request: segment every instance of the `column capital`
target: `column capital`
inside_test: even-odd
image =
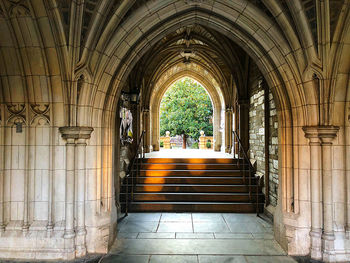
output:
[[[234,109],[232,106],[226,106],[225,111],[225,112],[229,113],[233,113]]]
[[[332,142],[334,138],[336,138],[339,128],[338,126],[305,126],[301,129],[303,129],[306,138],[310,139],[310,143],[316,143],[320,141],[323,143],[330,143]]]
[[[317,126],[304,126],[302,128],[305,134],[305,137],[309,139],[310,146],[311,145],[320,145],[320,141],[319,137],[318,128]]]
[[[319,126],[318,128],[319,138],[321,139],[322,143],[332,143],[332,142],[336,137],[339,130],[339,127],[337,126]]]
[[[67,126],[65,127],[60,127],[59,130],[61,134],[62,138],[67,140],[70,139],[90,139],[92,133],[94,129],[91,127],[81,127],[73,126],[75,127]]]
[[[142,113],[148,113],[150,110],[149,106],[146,106],[142,107]]]

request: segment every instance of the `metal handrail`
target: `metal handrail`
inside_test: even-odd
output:
[[[249,175],[248,177],[249,183],[248,187],[249,191],[249,197],[251,202],[253,202],[252,195],[252,184],[251,180],[253,175],[256,180],[256,212],[258,216],[259,214],[259,191],[260,177],[256,175],[256,171],[250,161],[246,151],[245,150],[239,137],[239,136],[236,131],[233,131],[234,137],[237,140],[238,144],[238,166],[240,166],[240,152],[243,152],[243,155],[244,159],[242,163],[244,166],[244,160],[248,165],[248,169]],[[246,172],[244,168],[243,170],[243,180],[246,185]],[[234,148],[233,152],[234,158],[236,154],[235,140],[234,138],[233,150]]]
[[[125,216],[128,216],[129,200],[129,198],[132,202],[134,193],[134,188],[136,180],[134,181],[135,176],[132,176],[135,171],[136,171],[136,179],[138,178],[140,165],[139,166],[140,159],[142,162],[142,160],[145,156],[145,152],[144,151],[141,147],[142,143],[145,133],[145,131],[142,131],[139,140],[137,144],[135,153],[128,167],[128,169],[126,175],[126,184],[125,205]],[[131,183],[131,187],[130,198],[129,195],[129,178],[130,176],[132,181]],[[141,151],[141,159],[140,156],[140,149]],[[136,169],[133,168],[136,166]]]

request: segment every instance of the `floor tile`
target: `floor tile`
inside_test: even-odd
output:
[[[244,257],[245,256],[201,256],[200,254],[199,259],[199,263],[247,263],[247,262]]]
[[[150,263],[197,263],[197,256],[193,255],[193,256],[186,255],[188,256],[176,255],[172,256],[164,255],[152,255],[150,261]]]
[[[129,214],[125,219],[128,221],[136,221],[140,222],[145,221],[159,221],[161,216],[161,213],[129,213]]]
[[[193,224],[194,228],[194,232],[230,232],[230,230],[226,223],[221,223],[203,222],[194,222]]]
[[[243,222],[247,223],[248,222],[252,222],[256,223],[257,221],[257,216],[254,214],[244,214],[228,213],[224,213],[223,216],[226,222]]]
[[[162,233],[156,232],[158,233],[139,233],[137,237],[137,238],[142,239],[175,239],[175,233]]]
[[[161,222],[159,225],[157,232],[193,232],[192,223],[190,222]]]
[[[192,221],[192,217],[190,213],[162,213],[161,220],[161,222],[188,222]]]
[[[156,232],[158,224],[158,222],[138,222],[130,221],[121,226],[118,231],[121,232],[135,233],[135,232],[139,233],[140,232]]]
[[[258,223],[247,223],[231,222],[227,222],[227,224],[231,232],[238,233],[265,233],[268,231],[263,226]]]
[[[193,222],[210,222],[217,223],[224,222],[224,218],[223,218],[222,214],[218,213],[194,213],[192,214]]]
[[[218,239],[253,239],[253,235],[250,233],[214,233],[215,238]]]
[[[106,257],[104,257],[102,262],[105,263],[148,263],[149,261],[150,256],[146,255],[110,255]]]
[[[264,256],[246,256],[246,259],[248,263],[294,263],[298,262],[289,257],[285,256],[268,256],[270,257]]]
[[[117,238],[120,239],[136,239],[138,235],[138,233],[121,232],[120,232],[117,233]]]
[[[116,254],[121,253],[133,255],[151,255],[155,254],[172,255],[195,255],[193,254],[204,255],[285,255],[285,253],[276,241],[268,240],[260,241],[262,240],[232,239],[209,239],[205,240],[199,239],[152,239],[151,243],[149,239],[126,239],[124,240],[117,240],[113,247],[111,248],[111,252]]]
[[[267,233],[252,233],[254,239],[267,239],[274,240],[274,238],[273,234]]]
[[[296,263],[294,259],[288,256],[274,239],[272,226],[269,221],[252,214],[247,214],[191,213],[131,213],[129,217],[119,221],[117,239],[111,247],[110,254],[101,263],[121,262],[126,263],[142,263],[146,262],[155,263],[159,262],[164,263],[187,263],[267,263]]]
[[[176,233],[176,238],[179,239],[212,239],[214,238],[214,234],[212,233]]]

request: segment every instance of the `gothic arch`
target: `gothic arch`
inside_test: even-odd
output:
[[[219,94],[218,89],[212,85],[211,81],[207,78],[193,71],[187,69],[172,74],[170,78],[165,81],[160,81],[156,84],[151,96],[149,104],[150,106],[150,110],[151,124],[150,131],[152,131],[151,138],[151,143],[153,150],[159,150],[159,124],[160,104],[163,97],[167,89],[173,84],[177,81],[185,77],[189,77],[194,79],[200,83],[207,91],[211,99],[213,105],[214,123],[214,148],[216,151],[220,151],[222,145],[223,139],[222,135],[219,130],[220,125],[222,117],[222,112],[224,109],[225,102],[224,102],[222,94]]]
[[[301,187],[306,187],[299,178],[300,163],[303,157],[294,145],[301,139],[300,134],[304,125],[310,125],[313,121],[308,113],[317,102],[307,102],[301,76],[298,68],[298,64],[288,43],[275,24],[267,17],[245,1],[239,4],[231,3],[224,7],[220,2],[214,2],[212,6],[204,3],[197,7],[190,5],[185,5],[180,8],[177,15],[167,15],[166,8],[163,1],[155,1],[149,6],[140,7],[138,11],[123,23],[123,27],[118,29],[105,45],[105,49],[91,62],[90,67],[95,77],[93,86],[95,89],[93,93],[94,101],[92,119],[93,126],[101,127],[100,132],[93,133],[104,146],[103,152],[105,156],[101,165],[107,167],[112,167],[112,160],[106,156],[112,146],[111,135],[113,128],[118,98],[122,87],[126,85],[126,78],[138,60],[151,46],[169,33],[175,30],[180,26],[195,24],[205,25],[211,29],[224,34],[244,49],[258,66],[273,93],[278,111],[280,133],[279,138],[283,138],[279,141],[281,166],[280,170],[281,192],[281,213],[288,217],[288,213],[299,215],[291,221],[301,220],[305,215],[300,213],[299,198],[298,194]],[[245,23],[242,19],[248,19],[252,23]],[[165,14],[159,18],[158,13]],[[298,235],[294,231],[292,235]]]

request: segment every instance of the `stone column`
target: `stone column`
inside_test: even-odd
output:
[[[75,188],[74,181],[74,164],[75,152],[74,154],[75,146],[75,138],[66,138],[66,189],[65,193],[66,197],[65,206],[65,230],[64,234],[65,242],[65,247],[70,255],[67,255],[67,259],[75,258],[73,254],[75,250],[74,241],[75,234],[74,229],[74,192]]]
[[[327,126],[323,127],[318,127],[319,138],[321,139],[322,157],[322,183],[323,187],[322,191],[323,195],[323,231],[322,236],[323,258],[324,261],[330,261],[334,260],[335,253],[334,250],[334,241],[335,239],[333,227],[333,210],[332,187],[332,141],[337,135],[339,128],[331,126]]]
[[[82,256],[86,254],[86,243],[85,239],[86,235],[85,222],[85,183],[86,185],[85,171],[86,140],[89,139],[93,128],[87,127],[62,127],[59,129],[66,142],[66,179],[65,228],[64,239],[65,237],[65,247],[67,251],[67,260],[72,259],[76,256]],[[76,219],[76,230],[75,228],[74,219]]]
[[[166,135],[164,139],[164,143],[163,145],[164,149],[169,149],[171,148],[170,141],[170,132],[168,131],[166,131]]]
[[[85,217],[85,200],[86,178],[85,170],[86,152],[86,138],[78,138],[76,145],[76,164],[75,175],[76,179],[75,180],[77,184],[77,195],[76,205],[77,216],[76,239],[76,256],[79,257],[86,255],[86,243],[85,236],[86,238]]]
[[[199,144],[199,149],[203,150],[206,149],[206,144],[205,146],[206,142],[206,138],[204,132],[205,131],[200,131]]]
[[[142,112],[143,128],[146,131],[143,144],[144,150],[146,152],[150,152],[151,148],[151,136],[150,119],[150,112],[148,108],[143,108]]]
[[[305,137],[309,139],[310,151],[310,166],[311,188],[311,229],[310,233],[311,243],[311,258],[313,259],[322,260],[322,246],[321,242],[322,228],[322,194],[321,189],[322,189],[321,166],[321,157],[320,140],[318,136],[318,132],[317,127],[304,127]]]
[[[0,168],[0,217],[0,237],[5,230],[4,213],[4,170],[5,166],[4,157],[4,147],[4,130],[2,121],[4,118],[3,119],[3,114],[2,105],[0,105]]]
[[[233,108],[231,107],[227,107],[225,113],[225,152],[227,153],[231,153],[232,147],[232,141],[233,117]]]

